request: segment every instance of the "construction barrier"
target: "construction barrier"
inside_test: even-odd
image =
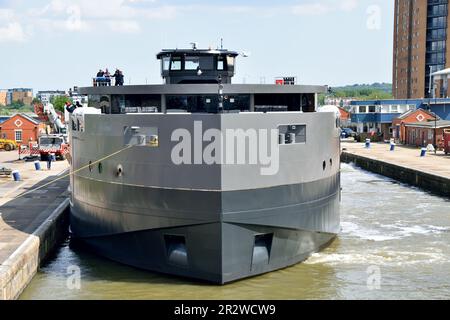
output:
[[[35,156],[39,156],[42,154],[40,153],[46,154],[51,153],[60,154],[65,156],[70,153],[70,149],[69,145],[61,145],[61,148],[56,147],[54,148],[44,148],[40,149],[38,145],[34,144],[31,144],[27,145],[20,145],[18,149],[19,155],[20,156],[31,156],[29,157]]]

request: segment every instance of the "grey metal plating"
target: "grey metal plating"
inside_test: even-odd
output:
[[[158,128],[159,147],[133,147],[103,161],[101,173],[95,165],[93,170],[86,169],[72,176],[71,229],[74,237],[82,240],[100,254],[114,260],[140,268],[209,281],[220,284],[285,267],[304,260],[329,242],[339,231],[339,194],[340,190],[339,167],[339,134],[335,124],[334,114],[320,113],[281,112],[275,113],[200,114],[159,114],[85,115],[84,131],[72,131],[73,169],[79,168],[116,151],[124,148],[124,127]],[[276,129],[279,125],[302,124],[306,126],[306,142],[280,146],[279,155],[280,169],[274,176],[261,176],[260,165],[233,165],[221,164],[175,165],[171,160],[171,151],[176,142],[171,141],[171,132],[182,127],[193,133],[194,121],[201,121],[204,129]],[[121,175],[116,173],[120,165]]]

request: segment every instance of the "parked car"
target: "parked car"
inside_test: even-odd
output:
[[[343,138],[356,137],[357,135],[357,133],[351,129],[349,128],[342,128],[341,131],[341,137]]]

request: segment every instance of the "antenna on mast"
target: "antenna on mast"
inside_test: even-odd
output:
[[[221,38],[221,50],[223,50],[223,38]]]

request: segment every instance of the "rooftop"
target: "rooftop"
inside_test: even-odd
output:
[[[411,123],[405,124],[406,126],[411,127],[431,128],[433,129],[436,128],[443,128],[450,127],[450,121],[448,120],[440,120],[436,121],[420,122],[415,123]]]

